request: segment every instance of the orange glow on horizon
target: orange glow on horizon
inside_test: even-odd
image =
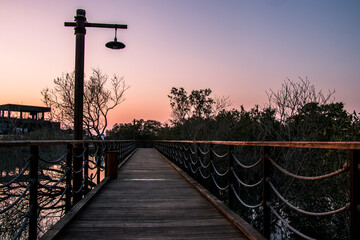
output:
[[[172,87],[184,87],[186,91],[209,88],[213,90],[213,96],[230,96],[234,108],[239,108],[242,104],[247,109],[267,103],[266,91],[280,89],[285,77],[296,81],[300,77],[308,77],[318,90],[336,89],[336,101],[343,101],[349,112],[360,111],[358,89],[360,89],[360,49],[358,45],[360,38],[360,30],[356,25],[360,20],[360,2],[350,2],[346,4],[324,1],[308,1],[306,5],[300,2],[282,1],[275,5],[272,1],[262,3],[251,1],[212,1],[208,2],[184,0],[164,1],[131,0],[117,1],[113,0],[95,1],[76,0],[61,2],[40,0],[35,2],[22,0],[16,1],[0,1],[0,30],[2,34],[0,41],[0,65],[2,69],[0,76],[0,104],[18,104],[43,106],[40,91],[47,86],[52,87],[53,79],[60,76],[64,72],[70,72],[74,70],[75,46],[74,30],[64,26],[64,22],[73,21],[76,9],[85,8],[87,20],[91,22],[124,23],[128,25],[128,30],[117,30],[117,39],[127,45],[125,49],[115,51],[105,48],[105,43],[114,39],[114,31],[107,29],[87,29],[85,48],[85,75],[89,76],[92,67],[97,67],[110,76],[114,74],[124,77],[130,88],[125,94],[126,101],[119,105],[110,115],[108,128],[119,122],[130,122],[134,119],[156,120],[164,123],[170,119],[170,108],[168,95]],[[31,19],[32,24],[19,29],[15,26],[22,26]]]

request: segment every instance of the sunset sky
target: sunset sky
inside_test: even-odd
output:
[[[170,118],[170,108],[168,95],[172,87],[183,87],[189,92],[194,89],[211,88],[216,96],[230,96],[234,108],[239,108],[242,104],[248,110],[256,104],[262,105],[267,102],[266,91],[279,89],[286,78],[297,81],[298,77],[307,78],[320,90],[336,89],[335,101],[343,101],[348,111],[360,111],[360,1],[356,0],[216,0],[65,0],[61,1],[49,0],[0,0],[0,104],[42,105],[40,92],[44,87],[53,87],[53,79],[74,70],[75,53],[75,39],[73,27],[64,27],[64,22],[72,22],[77,8],[86,9],[87,22],[128,24],[128,30],[118,30],[118,40],[127,44],[124,50],[110,50],[104,46],[106,42],[114,40],[114,29],[87,28],[85,58],[85,74],[89,76],[93,67],[97,67],[110,76],[114,74],[124,77],[130,88],[126,93],[126,101],[117,107],[110,115],[110,126],[118,122],[129,122],[133,119],[150,119],[165,122]]]

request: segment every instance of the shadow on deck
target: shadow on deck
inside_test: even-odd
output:
[[[204,198],[209,195],[204,189],[199,191],[195,188],[197,184],[190,180],[186,181],[182,175],[177,173],[174,166],[161,156],[156,150],[140,148],[135,153],[119,171],[119,177],[108,182],[88,204],[82,208],[68,224],[61,221],[40,239],[51,239],[55,235],[55,239],[186,239],[265,239],[235,214],[223,208],[220,201]]]

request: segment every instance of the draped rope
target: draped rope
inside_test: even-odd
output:
[[[260,181],[254,184],[247,184],[242,181],[241,180],[237,175],[233,168],[231,170],[234,176],[238,183],[246,187],[250,187],[249,188],[258,186],[259,185],[263,182],[263,178],[260,179]]]
[[[223,191],[227,189],[228,189],[229,185],[229,183],[226,183],[228,184],[224,187],[221,187],[217,182],[214,176],[214,174],[211,174],[212,179],[214,183],[218,189]]]
[[[199,168],[195,168],[197,169],[194,171],[191,163],[190,165],[189,163],[191,171],[194,175],[198,170],[199,172]]]
[[[21,172],[14,178],[8,182],[2,185],[0,185],[0,188],[8,187],[9,186],[13,183],[17,181],[25,172],[25,171],[29,169],[29,162],[27,162]]]
[[[208,176],[205,176],[202,172],[201,168],[199,167],[198,169],[203,179],[208,179],[210,177],[210,173]]]
[[[66,170],[62,175],[58,181],[52,185],[41,184],[39,181],[39,186],[46,188],[52,188],[56,187],[59,183],[61,183],[66,176],[67,172],[68,174],[69,168],[66,169]]]
[[[13,240],[19,239],[21,236],[21,235],[26,228],[31,212],[31,209],[29,209],[27,213],[25,215],[25,219],[21,227],[15,236],[14,236]]]
[[[266,203],[274,214],[285,226],[298,235],[305,239],[310,240],[317,240],[315,239],[310,237],[300,232],[289,224],[286,220],[281,217],[271,205],[268,202]]]
[[[40,160],[47,163],[52,164],[61,162],[64,158],[65,159],[68,154],[69,153],[65,153],[65,154],[58,158],[59,159],[53,160],[49,160],[42,158],[44,157],[39,156],[39,160]]]
[[[198,149],[202,155],[207,155],[210,151],[210,149],[207,151],[206,152],[201,150],[200,146],[198,146]]]
[[[1,214],[7,211],[13,207],[22,199],[23,199],[26,194],[30,188],[32,184],[29,184],[22,194],[16,199],[13,203],[1,210],[0,209],[0,214]]]
[[[38,205],[39,208],[42,209],[53,209],[62,199],[65,194],[68,190],[68,186],[66,186],[63,192],[59,198],[56,202],[49,206],[42,206]]]
[[[222,176],[220,177],[227,175],[229,171],[229,167],[224,173],[220,173],[215,166],[213,161],[211,161],[211,163],[215,173],[219,176]]]
[[[207,169],[210,165],[212,161],[209,161],[207,165],[204,164],[201,160],[201,158],[198,158],[201,166],[202,168]]]
[[[328,178],[339,174],[349,170],[349,168],[348,166],[344,167],[343,168],[328,174],[317,176],[302,176],[291,173],[281,167],[270,158],[268,157],[267,159],[271,162],[274,167],[275,165],[275,167],[286,175],[297,179],[304,180],[319,180]]]
[[[216,150],[211,149],[212,152],[215,156],[219,158],[223,158],[229,155],[229,151],[226,153],[222,155],[219,154],[214,151]]]
[[[326,216],[331,215],[342,212],[349,209],[350,203],[348,203],[343,207],[336,210],[325,212],[318,213],[306,211],[298,208],[293,205],[284,198],[277,190],[271,182],[269,182],[269,185],[276,195],[288,206],[292,209],[296,211],[306,215],[317,216]]]
[[[73,151],[73,156],[77,158],[83,157],[85,153],[87,150],[87,148],[84,148],[83,152],[79,155],[76,155]]]
[[[231,185],[231,188],[235,196],[240,203],[246,207],[252,209],[258,208],[258,207],[262,206],[263,202],[260,203],[256,205],[251,205],[247,204],[241,199],[233,185]]]
[[[262,159],[260,159],[255,163],[251,165],[246,165],[241,163],[233,153],[232,155],[236,163],[243,168],[248,169],[255,167],[261,163],[262,161]]]

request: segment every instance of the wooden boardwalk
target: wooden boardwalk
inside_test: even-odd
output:
[[[152,149],[138,149],[134,155],[119,171],[119,178],[109,182],[98,194],[76,217],[57,239],[186,239],[247,239],[244,234],[240,231],[188,182]]]

